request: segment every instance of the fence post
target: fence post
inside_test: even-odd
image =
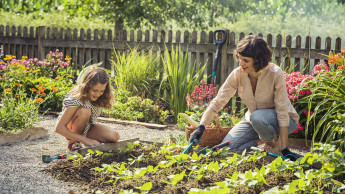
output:
[[[38,59],[42,60],[44,57],[44,51],[43,42],[45,35],[45,26],[39,26],[38,29],[37,39],[38,51]]]
[[[229,42],[230,31],[228,29],[227,31],[227,37],[225,37],[225,41],[223,45],[221,47],[221,68],[220,81],[219,86],[221,86],[225,81],[228,76],[228,71],[229,67],[227,53]]]

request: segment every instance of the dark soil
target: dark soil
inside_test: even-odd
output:
[[[226,178],[230,178],[235,171],[244,172],[256,168],[260,169],[260,167],[269,163],[273,160],[267,156],[254,162],[241,162],[236,166],[223,168],[217,173],[211,173],[205,174],[203,178],[199,181],[195,178],[187,176],[174,187],[160,180],[170,181],[168,176],[180,173],[185,169],[187,175],[191,172],[191,168],[195,165],[209,163],[213,161],[220,162],[231,155],[221,157],[221,155],[205,157],[196,163],[191,162],[178,164],[175,163],[171,168],[160,168],[157,172],[135,179],[127,179],[129,180],[119,179],[115,184],[106,182],[112,179],[113,173],[110,172],[102,174],[92,169],[96,167],[102,168],[106,165],[115,165],[123,162],[127,164],[132,172],[137,168],[145,168],[150,165],[156,167],[162,161],[167,161],[166,155],[158,154],[152,158],[150,155],[160,150],[160,148],[150,145],[143,145],[134,151],[115,153],[111,156],[106,156],[100,157],[95,155],[91,158],[84,158],[81,163],[71,160],[62,160],[49,166],[46,171],[50,173],[55,177],[60,180],[78,185],[87,193],[94,193],[99,190],[105,193],[118,193],[124,190],[132,190],[141,194],[140,188],[144,183],[151,182],[153,186],[149,193],[187,193],[193,188],[200,188],[204,189],[208,187],[216,186],[216,182],[224,181]],[[244,186],[237,188],[232,188],[231,193],[260,193],[271,188],[278,186],[281,188],[296,178],[291,171],[287,170],[282,173],[276,173],[271,172],[266,175],[266,184],[253,186],[254,187]],[[145,158],[138,162],[131,163],[130,159],[141,157]]]

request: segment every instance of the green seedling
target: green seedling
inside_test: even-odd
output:
[[[141,190],[143,192],[147,193],[151,190],[153,185],[152,186],[152,182],[148,182],[144,184],[140,187],[136,187],[136,188]]]
[[[163,182],[173,186],[174,189],[178,183],[183,180],[183,178],[186,176],[185,171],[187,170],[185,170],[179,174],[171,175],[167,177],[172,180],[169,182],[164,180],[160,180]]]
[[[91,156],[89,158],[91,159],[88,161],[92,162],[93,158],[93,156],[95,153],[93,150],[89,149],[88,150],[88,154]]]

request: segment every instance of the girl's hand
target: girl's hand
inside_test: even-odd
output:
[[[86,146],[96,146],[102,144],[98,141],[93,139],[87,139],[87,140],[83,142]]]

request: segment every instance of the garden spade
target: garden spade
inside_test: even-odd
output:
[[[210,149],[208,145],[207,147],[206,147],[201,150],[198,154],[198,155],[203,154],[204,156],[207,152],[207,149],[209,149],[212,151],[215,151],[220,149],[231,144],[231,143],[232,142],[229,141],[216,145]]]
[[[221,49],[221,45],[226,42],[228,32],[226,31],[228,30],[220,29],[218,30],[216,30],[213,35],[214,41],[216,43],[217,47],[216,54],[212,70],[211,84],[214,86],[215,86],[215,79],[214,81],[216,74],[217,69],[217,65],[220,55]],[[217,35],[219,33],[223,35],[221,36],[218,35],[218,38]]]

